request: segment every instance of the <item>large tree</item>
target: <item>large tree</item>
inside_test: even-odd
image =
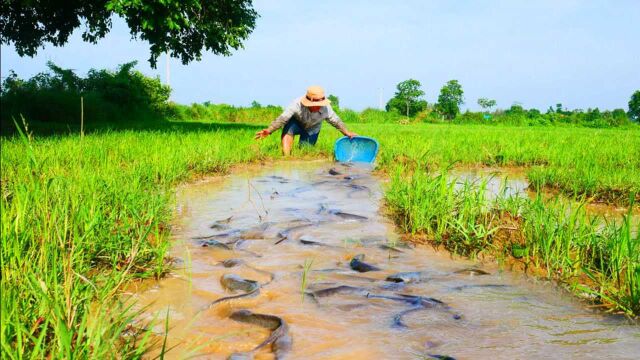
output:
[[[110,31],[113,17],[121,16],[128,24],[132,37],[148,41],[150,45],[150,65],[155,68],[159,56],[167,51],[172,57],[180,58],[183,64],[200,59],[203,49],[221,55],[230,55],[232,49],[239,49],[255,27],[255,21],[258,16],[250,0],[69,0],[62,1],[40,0],[0,0],[0,20],[1,44],[14,44],[19,56],[34,56],[38,49],[49,43],[58,46],[64,45],[73,31],[84,24],[82,36],[84,41],[95,43]]]
[[[439,112],[449,119],[453,119],[456,115],[460,113],[459,107],[464,103],[463,98],[464,93],[461,86],[457,80],[450,80],[442,87],[438,98],[438,102],[436,106]]]
[[[629,118],[633,121],[640,121],[640,90],[636,90],[632,95],[628,104],[629,110],[628,109],[628,114]]]
[[[408,116],[413,116],[419,112],[425,110],[427,107],[427,102],[422,98],[425,93],[421,89],[421,84],[418,80],[410,79],[397,84],[397,90],[394,96],[386,105],[386,110],[389,111],[395,110],[401,114],[405,114]]]

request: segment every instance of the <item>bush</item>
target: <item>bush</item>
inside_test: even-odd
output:
[[[102,70],[90,70],[86,78],[79,77],[71,70],[61,68],[50,62],[47,64],[49,72],[39,73],[27,81],[19,79],[13,71],[3,82],[0,100],[3,111],[0,116],[3,126],[22,116],[31,121],[50,123],[77,124],[80,119],[81,96],[84,102],[84,114],[88,122],[117,122],[164,117],[169,109],[168,102],[171,88],[160,83],[159,78],[151,78],[133,69],[137,62],[132,62],[120,65],[116,71]]]

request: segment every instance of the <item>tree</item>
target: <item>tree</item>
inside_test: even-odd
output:
[[[339,97],[336,96],[332,94],[331,93],[328,97],[328,99],[331,103],[332,108],[335,110],[339,110],[340,106],[340,104]]]
[[[386,105],[386,111],[396,111],[401,114],[405,114],[408,116],[413,116],[419,112],[425,110],[427,107],[427,101],[421,98],[426,94],[420,89],[421,84],[418,80],[410,79],[399,83],[397,86],[397,90],[394,96]]]
[[[628,104],[628,109],[629,107],[628,114],[629,118],[633,121],[640,121],[640,90],[636,90],[632,95]]]
[[[242,43],[254,29],[258,15],[253,8],[251,0],[167,0],[163,1],[145,0],[93,0],[53,1],[35,0],[31,1],[15,0],[3,0],[0,9],[0,20],[1,44],[15,44],[16,52],[21,56],[34,56],[39,48],[48,43],[58,46],[64,45],[72,32],[84,23],[83,40],[94,44],[111,30],[112,16],[120,16],[126,21],[134,38],[140,38],[150,43],[150,65],[155,68],[159,56],[166,52],[176,58],[180,58],[183,64],[200,59],[204,49],[219,55],[231,55],[231,49],[238,49],[243,47]]]
[[[461,86],[457,80],[450,80],[441,88],[440,94],[438,98],[438,102],[436,106],[439,112],[449,119],[453,119],[456,115],[460,113],[459,107],[464,103],[463,98],[463,91]]]
[[[251,104],[251,108],[258,109],[262,107],[260,103],[258,101],[254,100]]]
[[[477,101],[478,105],[484,110],[488,110],[490,111],[492,107],[496,106],[497,103],[496,100],[492,100],[485,98],[479,98]]]

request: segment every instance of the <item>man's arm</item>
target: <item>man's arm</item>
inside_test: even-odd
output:
[[[349,131],[344,123],[335,112],[332,108],[331,105],[327,105],[327,112],[328,110],[327,118],[327,122],[328,122],[346,136],[347,136],[351,138],[358,135],[354,133]]]
[[[283,113],[274,120],[272,122],[267,128],[257,132],[255,138],[260,139],[264,138],[285,125],[292,116],[298,111],[301,106],[299,100],[294,100],[283,112]]]

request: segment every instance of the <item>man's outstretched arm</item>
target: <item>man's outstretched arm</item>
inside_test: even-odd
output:
[[[255,139],[260,139],[264,138],[268,136],[272,133],[285,125],[291,117],[295,114],[298,109],[300,105],[298,101],[295,101],[289,105],[283,112],[283,113],[274,120],[272,122],[267,128],[259,131],[255,135]]]
[[[330,105],[327,106],[328,113],[327,122],[328,122],[346,136],[350,138],[357,136],[357,134],[349,131],[344,123],[335,112]]]

